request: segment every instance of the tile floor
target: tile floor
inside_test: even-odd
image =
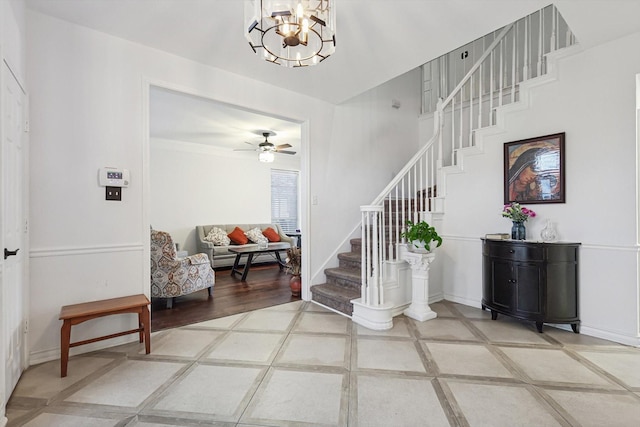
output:
[[[135,343],[70,358],[68,378],[59,378],[59,360],[31,367],[23,375],[7,407],[10,426],[241,426],[640,426],[640,350],[546,326],[543,335],[536,332],[533,324],[500,316],[493,322],[485,311],[444,301],[432,305],[439,318],[422,323],[401,316],[394,319],[394,329],[383,332],[370,331],[312,303],[301,301],[155,333],[152,337],[152,353],[145,356],[143,345]]]

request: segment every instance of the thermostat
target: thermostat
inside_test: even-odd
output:
[[[99,169],[99,185],[105,187],[109,186],[112,187],[128,187],[130,179],[129,170],[110,167],[104,167]]]

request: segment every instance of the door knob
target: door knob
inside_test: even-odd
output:
[[[15,251],[10,251],[6,248],[4,248],[4,257],[5,261],[9,256],[14,256],[18,254],[19,249],[13,250]]]

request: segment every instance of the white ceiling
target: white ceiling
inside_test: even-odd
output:
[[[263,131],[275,132],[275,135],[268,138],[274,145],[289,144],[293,147],[286,150],[296,152],[295,158],[299,158],[300,152],[301,128],[298,123],[283,120],[240,109],[204,98],[153,86],[150,91],[150,137],[160,139],[182,141],[214,146],[224,150],[247,149],[257,148],[257,144],[264,142]],[[284,153],[277,156],[289,156]]]
[[[244,2],[240,0],[26,0],[29,8],[65,20],[270,84],[334,103],[340,103],[459,47],[549,4],[549,0],[336,0],[337,12],[336,53],[319,65],[298,69],[280,67],[261,60],[254,54],[244,37]],[[590,47],[640,30],[640,0],[557,0],[555,4],[582,45]],[[224,123],[217,126],[209,120],[183,117],[183,121],[190,124],[188,131],[201,142],[210,135],[238,127],[243,133],[234,134],[231,139],[255,141],[248,132],[264,127],[274,129],[283,140],[288,134],[287,123],[247,117],[243,126],[234,118],[218,111],[218,116],[224,118]],[[203,106],[196,102],[182,100],[184,108]],[[165,137],[170,133],[171,122],[164,122]],[[166,93],[160,100],[180,102]],[[160,110],[171,110],[174,106],[156,106]],[[151,131],[160,132],[160,125]],[[274,138],[274,144],[284,143]]]

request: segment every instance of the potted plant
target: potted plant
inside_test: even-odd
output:
[[[411,243],[414,248],[413,252],[428,252],[442,245],[442,239],[438,234],[434,227],[429,225],[426,221],[422,221],[415,223],[411,221],[407,221],[407,227],[405,231],[401,233],[401,236],[407,239],[407,241]],[[433,246],[434,242],[438,242],[434,248]]]
[[[503,206],[502,216],[511,220],[512,222],[511,238],[514,240],[526,240],[526,232],[525,223],[528,219],[536,216],[536,213],[532,210],[522,206],[516,202],[509,203]]]
[[[286,268],[286,272],[291,274],[290,285],[293,296],[300,296],[301,288],[301,252],[300,248],[295,246],[288,249],[287,248]]]

